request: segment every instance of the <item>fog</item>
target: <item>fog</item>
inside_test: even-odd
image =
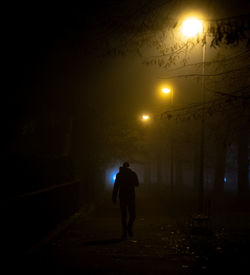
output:
[[[84,206],[92,204],[96,205],[106,196],[111,196],[116,174],[126,160],[138,176],[142,193],[165,205],[165,197],[171,205],[173,213],[185,215],[187,209],[190,215],[198,213],[215,215],[220,211],[227,215],[237,210],[242,213],[249,210],[249,84],[250,53],[249,48],[249,1],[204,1],[156,1],[152,3],[148,1],[128,1],[118,4],[114,1],[106,1],[101,4],[96,2],[77,8],[70,5],[55,6],[22,5],[5,8],[4,52],[2,104],[3,176],[1,199],[7,222],[11,213],[20,206],[20,212],[33,208],[33,215],[40,214],[45,224],[39,236]],[[206,43],[202,43],[202,37],[188,42],[182,42],[177,34],[180,23],[177,18],[194,10],[212,25],[231,21],[237,25],[248,26],[237,36],[220,38],[211,28],[206,37]],[[13,226],[22,220],[22,214],[18,213],[12,218]],[[161,87],[170,87],[170,94],[162,94]],[[143,114],[149,115],[149,121],[142,120]],[[42,194],[39,199],[33,198],[33,194]],[[42,195],[52,190],[54,194]],[[167,18],[163,26],[159,22]],[[29,225],[28,214],[24,218]]]

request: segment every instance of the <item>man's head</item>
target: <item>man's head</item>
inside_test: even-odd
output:
[[[124,162],[123,164],[123,168],[124,166],[125,168],[129,167],[129,163],[128,162]]]

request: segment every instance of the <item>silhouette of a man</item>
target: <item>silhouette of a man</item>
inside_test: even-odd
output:
[[[135,186],[139,186],[139,182],[136,173],[129,168],[129,163],[125,162],[121,168],[120,166],[120,171],[117,173],[112,195],[112,200],[115,204],[116,202],[118,191],[119,191],[120,208],[122,228],[122,239],[127,239],[127,232],[131,238],[133,234],[132,228],[136,217],[135,200]],[[127,209],[129,214],[129,219],[127,223]]]

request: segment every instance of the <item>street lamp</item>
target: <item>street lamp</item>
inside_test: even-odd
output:
[[[147,141],[149,134],[149,132],[145,130],[147,129],[145,128],[149,128],[151,123],[150,124],[151,116],[149,114],[145,113],[143,114],[141,114],[140,117],[139,117],[142,123],[144,130],[142,131],[143,135],[142,138],[146,141]],[[150,165],[150,161],[144,163],[145,170],[144,174],[145,178],[146,186],[150,187],[150,167],[147,167]]]
[[[161,92],[163,96],[170,94],[171,94],[171,105],[173,105],[173,90],[171,88],[167,87],[163,87],[162,89],[161,87]]]
[[[182,34],[188,38],[194,37],[202,33],[203,29],[203,25],[202,21],[196,18],[192,17],[193,18],[189,18],[183,21],[183,23],[181,27]]]
[[[173,192],[174,180],[174,151],[173,138],[171,138],[170,151],[170,187],[171,193]],[[171,93],[171,104],[173,108],[173,98],[174,96],[173,89],[172,89],[168,87],[164,86],[165,87],[161,88],[161,91],[163,95],[166,95]]]
[[[150,118],[150,116],[146,114],[143,114],[141,117],[142,121],[146,121],[145,122],[149,120]]]
[[[168,88],[162,88],[162,92],[163,94],[167,94],[171,92],[172,91]]]
[[[205,129],[204,124],[205,120],[204,111],[205,98],[204,85],[205,81],[204,77],[205,69],[205,55],[206,49],[205,44],[204,42],[202,49],[202,106],[201,130],[200,143],[200,158],[199,189],[199,211],[202,212],[203,210],[204,187],[203,180],[204,182],[204,131]],[[193,18],[188,18],[182,22],[181,30],[183,35],[188,38],[193,38],[200,34],[204,32],[204,26],[202,21],[196,18],[192,17]]]

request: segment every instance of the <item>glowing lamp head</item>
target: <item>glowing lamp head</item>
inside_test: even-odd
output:
[[[142,120],[144,121],[148,121],[150,117],[148,116],[150,115],[142,115]]]
[[[167,94],[171,92],[172,91],[168,88],[162,88],[162,92],[163,94]]]
[[[184,21],[181,28],[182,32],[183,35],[187,37],[194,37],[199,34],[201,34],[203,30],[203,24],[201,20],[194,18],[189,18]]]

